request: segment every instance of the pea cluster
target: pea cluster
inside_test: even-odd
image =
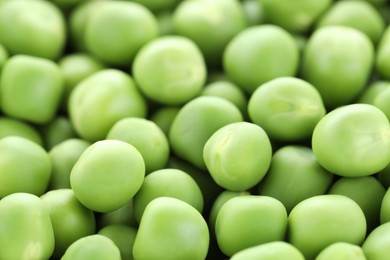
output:
[[[390,260],[390,2],[386,0],[66,0],[0,0],[0,260],[62,259],[67,260],[112,260],[125,259],[148,260],[258,259],[303,260],[307,259]]]

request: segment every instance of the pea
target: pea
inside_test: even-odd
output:
[[[205,259],[209,245],[209,231],[206,222],[200,213],[193,207],[187,203],[178,199],[169,197],[160,197],[151,201],[145,209],[135,240],[133,248],[133,255],[135,259],[195,259]]]
[[[83,260],[87,259],[106,260],[120,260],[121,258],[119,249],[112,240],[105,236],[97,234],[85,236],[77,240],[70,245],[64,254],[61,259],[64,260]]]
[[[77,85],[70,95],[68,107],[69,109],[69,117],[76,132],[84,139],[92,142],[104,139],[110,129],[118,120],[128,117],[145,117],[147,109],[146,102],[137,89],[132,78],[128,74],[116,69],[105,69],[91,75]]]
[[[270,141],[264,130],[260,127],[254,124],[246,122],[232,123],[222,127],[218,130],[209,138],[204,146],[203,155],[206,166],[212,177],[218,185],[226,189],[234,191],[244,191],[254,186],[262,180],[270,166],[272,154],[272,149]]]
[[[390,96],[390,91],[386,88],[385,88],[381,91],[375,97],[372,101],[372,105],[376,106],[378,108],[383,112],[384,112],[388,119],[390,119],[390,108],[388,103]]]
[[[2,155],[0,158],[0,197],[2,198],[13,193],[20,192],[24,192],[33,194],[39,196],[46,192],[50,180],[52,168],[48,153],[39,145],[25,138],[16,136],[10,136],[0,139],[0,154]]]
[[[42,138],[43,138],[44,146],[47,150],[49,150],[56,145],[62,142],[73,138],[77,138],[77,134],[72,125],[68,117],[64,116],[57,116],[49,122],[45,124],[40,127]]]
[[[186,202],[195,208],[201,213],[203,209],[203,197],[200,189],[196,182],[192,178],[192,177],[185,172],[177,169],[172,169],[167,168],[155,171],[146,176],[144,181],[140,189],[134,197],[133,201],[135,218],[139,221],[142,220],[142,216],[147,205],[154,199],[160,197],[173,197],[182,200]]]
[[[313,131],[312,142],[312,149],[320,165],[331,172],[346,177],[359,177],[371,175],[383,169],[389,163],[390,153],[390,139],[388,138],[389,128],[389,122],[384,113],[376,107],[366,104],[351,104],[336,109],[330,112],[322,118]]]
[[[273,242],[270,242],[251,247],[240,251],[235,254],[231,257],[231,260],[239,260],[260,259],[264,259],[273,260],[282,259],[301,260],[305,259],[301,252],[296,248],[290,244],[283,241],[277,241]]]
[[[377,50],[376,53],[376,58],[375,67],[376,71],[379,75],[385,79],[390,79],[390,73],[388,72],[390,65],[389,53],[390,51],[389,45],[390,39],[390,26],[388,26],[383,33],[383,34],[378,44]]]
[[[318,260],[338,259],[353,260],[364,260],[368,259],[366,258],[362,249],[360,246],[349,243],[341,242],[337,242],[335,243],[330,245],[324,249],[317,255],[315,259]]]
[[[124,141],[134,146],[141,154],[144,160],[146,169],[146,174],[165,167],[169,158],[170,150],[169,144],[166,136],[156,124],[149,120],[141,118],[124,118],[115,123],[108,133],[106,139],[114,139]]]
[[[53,230],[49,213],[41,199],[35,195],[27,193],[13,193],[0,200],[0,258],[5,259],[49,259],[53,252],[55,244]]]
[[[132,199],[123,206],[118,209],[104,213],[100,214],[97,220],[97,227],[102,228],[106,226],[115,225],[123,225],[138,228],[139,223],[138,222],[135,218],[134,214],[133,199]]]
[[[148,42],[157,37],[159,33],[157,21],[154,15],[146,8],[138,3],[126,1],[104,1],[91,12],[85,23],[85,29],[83,35],[87,49],[90,53],[97,57],[109,65],[122,66],[129,66],[132,62],[136,54],[143,45]]]
[[[2,68],[3,66],[9,57],[8,51],[5,48],[1,43],[0,46],[0,72],[1,74]]]
[[[382,92],[384,90],[389,86],[390,86],[389,82],[385,81],[381,80],[383,81],[375,81],[368,85],[361,94],[358,99],[358,103],[374,104],[374,101]]]
[[[49,122],[55,115],[58,109],[64,88],[62,75],[57,64],[52,61],[45,59],[31,56],[21,55],[14,55],[4,65],[0,82],[0,96],[1,107],[4,113],[9,116],[21,119],[34,123],[41,124]]]
[[[351,103],[363,89],[367,82],[371,73],[374,63],[375,56],[373,44],[367,36],[359,30],[349,27],[338,25],[333,25],[320,28],[314,31],[309,38],[303,53],[302,66],[302,78],[310,83],[317,88],[320,93],[327,108],[331,109]]]
[[[155,123],[164,133],[167,137],[169,134],[170,128],[174,119],[178,113],[180,109],[180,107],[162,107],[157,110],[151,115],[149,119]]]
[[[388,222],[376,227],[371,233],[370,232],[362,245],[363,251],[367,259],[378,260],[387,259],[390,257],[390,253],[388,249],[390,245],[390,236],[388,235],[390,231],[390,223]]]
[[[92,210],[99,212],[108,212],[119,208],[125,205],[135,194],[140,188],[144,179],[145,171],[145,165],[142,156],[134,146],[125,142],[117,140],[103,140],[94,143],[83,152],[71,171],[70,178],[71,187],[77,198],[83,205]]]
[[[243,120],[241,113],[235,105],[224,99],[217,97],[201,96],[190,101],[182,107],[172,123],[169,135],[169,139],[173,152],[181,158],[202,169],[206,169],[205,163],[203,159],[203,147],[213,133],[223,126],[234,122],[238,122]]]
[[[41,134],[38,131],[34,126],[21,120],[9,117],[1,116],[0,119],[0,136],[1,138],[9,136],[17,136],[25,138],[30,140],[42,146],[43,146],[43,142]]]
[[[390,162],[386,167],[377,173],[377,177],[380,182],[384,187],[386,189],[390,187]]]
[[[59,9],[52,2],[40,0],[36,1],[23,0],[21,1],[4,1],[0,7],[0,43],[8,50],[11,55],[19,54],[23,54],[55,60],[63,53],[66,39],[65,19]]]
[[[307,199],[301,202],[294,207],[290,213],[288,219],[288,233],[287,241],[299,249],[307,259],[312,259],[324,249],[331,244],[338,242],[344,242],[359,245],[363,242],[366,235],[366,220],[363,212],[357,203],[345,196],[341,195],[318,195]]]
[[[389,222],[390,222],[390,188],[387,188],[386,192],[385,193],[382,197],[382,199],[380,205],[380,223],[383,224]]]
[[[271,197],[263,196],[248,195],[235,197],[227,201],[220,209],[217,216],[215,230],[217,240],[219,247],[227,256],[231,256],[240,251],[253,246],[270,242],[283,240],[285,236],[287,227],[287,213],[285,208],[281,202]]]
[[[246,17],[247,23],[250,26],[261,24],[265,23],[265,14],[263,5],[260,1],[256,0],[243,0],[242,3],[243,9]]]
[[[300,60],[298,47],[293,37],[285,30],[277,26],[268,24],[249,27],[241,31],[229,42],[224,51],[223,56],[223,67],[225,72],[235,83],[241,87],[248,93],[253,93],[256,88],[262,84],[277,77],[290,76],[294,76],[297,72],[299,61]]]
[[[132,69],[134,77],[140,89],[148,98],[159,103],[167,105],[178,105],[186,102],[197,96],[203,87],[206,76],[206,68],[202,54],[196,45],[190,40],[186,38],[178,36],[165,36],[152,41],[143,46],[135,58]]]
[[[299,202],[311,197],[325,194],[332,183],[333,175],[320,166],[315,157],[312,150],[307,147],[295,145],[286,145],[277,150],[273,155],[270,168],[264,178],[259,185],[258,192],[261,195],[270,196],[277,199],[284,204],[284,205],[289,213]]]
[[[124,225],[108,225],[99,230],[98,233],[99,234],[107,237],[113,241],[120,251],[122,260],[128,260],[133,259],[133,256],[132,251],[137,231],[135,228]]]
[[[95,232],[95,218],[93,212],[82,205],[77,199],[71,189],[55,189],[57,190],[52,190],[42,195],[41,198],[49,213],[54,234],[55,246],[53,255],[58,257],[62,256],[67,248],[75,241],[82,237],[94,234]]]
[[[298,141],[310,138],[314,128],[321,118],[325,115],[326,111],[321,97],[317,90],[309,83],[297,78],[289,77],[280,77],[263,84],[256,89],[249,99],[248,110],[249,116],[252,121],[263,128],[272,139],[283,141]]]

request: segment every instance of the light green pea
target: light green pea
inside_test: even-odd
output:
[[[390,235],[389,237],[390,229],[390,221],[376,227],[371,233],[370,232],[362,245],[363,251],[368,260],[384,260],[390,258],[390,251],[388,250],[390,246]]]
[[[383,81],[375,81],[367,86],[358,99],[358,103],[374,104],[374,100],[381,95],[382,91],[386,90],[390,85],[390,82],[381,80]]]
[[[5,117],[4,116],[0,117],[0,138],[1,138],[14,135],[14,136],[18,136],[26,138],[42,146],[43,146],[43,142],[41,134],[38,131],[34,126],[30,124],[20,120],[9,117]]]
[[[316,256],[315,260],[330,260],[328,259],[337,260],[365,260],[367,259],[361,247],[357,245],[343,242],[337,242],[335,243],[330,245],[324,249]]]

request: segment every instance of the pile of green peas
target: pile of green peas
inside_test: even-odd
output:
[[[54,259],[73,260],[103,259],[178,260],[226,259],[239,260],[303,259],[390,260],[390,2],[386,0],[66,0],[0,0],[0,260]]]

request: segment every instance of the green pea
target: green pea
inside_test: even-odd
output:
[[[264,10],[265,16],[265,20],[270,23],[280,26],[292,32],[301,33],[307,32],[318,18],[332,5],[332,0],[318,0],[314,2],[310,0],[298,0],[294,1],[284,0],[257,0],[262,6]]]
[[[120,250],[119,249],[112,240],[105,236],[97,234],[93,235],[85,236],[77,240],[70,245],[60,260],[84,260],[88,259],[101,260],[121,260]]]
[[[150,116],[150,120],[154,122],[164,133],[167,137],[169,134],[170,128],[174,119],[178,113],[180,109],[180,107],[162,107],[157,110]]]
[[[268,81],[279,77],[288,76],[294,76],[297,71],[300,58],[298,46],[292,35],[283,29],[277,26],[268,24],[253,26],[245,29],[238,33],[228,44],[223,54],[223,66],[224,70],[234,83],[243,88],[246,92],[251,93],[260,85]]]
[[[25,54],[55,60],[62,54],[65,46],[66,37],[65,22],[63,15],[60,11],[54,4],[47,1],[40,0],[36,1],[23,0],[19,1],[4,1],[0,7],[0,42],[12,55],[19,54]]]
[[[176,169],[165,168],[160,170],[155,171],[146,176],[140,189],[134,197],[133,202],[135,216],[139,223],[147,205],[154,199],[160,197],[171,197],[183,200],[195,208],[201,213],[203,209],[203,197],[200,188],[190,175],[183,171]]]
[[[231,256],[240,251],[250,247],[269,242],[284,240],[287,227],[287,213],[282,203],[271,197],[250,195],[235,197],[229,200],[221,207],[217,216],[215,230],[217,240],[219,247],[226,256]]]
[[[8,60],[9,56],[8,52],[2,44],[0,44],[0,74],[2,70],[2,68],[6,62]]]
[[[51,175],[51,164],[48,153],[39,145],[25,138],[16,136],[10,136],[0,139],[0,154],[2,155],[0,158],[0,198],[16,192],[22,192],[31,193],[38,196],[42,195],[47,190]]]
[[[389,82],[385,81],[374,81],[365,88],[361,94],[358,99],[358,103],[374,104],[374,100],[386,89],[390,86]]]
[[[81,155],[91,144],[91,143],[81,139],[72,138],[64,141],[52,147],[48,152],[49,156],[52,166],[52,174],[50,180],[49,186],[50,190],[66,188],[70,188],[70,174],[73,167]]]
[[[273,155],[270,168],[265,177],[261,182],[258,191],[260,195],[270,196],[275,198],[282,202],[289,213],[297,204],[305,199],[318,195],[325,194],[332,183],[333,175],[319,165],[311,149],[307,147],[295,145],[288,145],[282,147],[276,151]]]
[[[390,78],[390,71],[389,73],[390,63],[389,55],[390,49],[389,45],[390,39],[390,26],[387,26],[378,44],[377,50],[376,53],[376,57],[375,68],[377,73],[383,78],[389,80]]]
[[[175,33],[186,37],[192,40],[198,45],[210,67],[215,67],[221,65],[223,52],[226,46],[233,37],[247,26],[245,14],[241,4],[236,0],[216,0],[212,1],[204,0],[198,1],[182,1],[173,12],[173,28]]]
[[[154,40],[143,46],[136,56],[132,68],[134,78],[142,92],[149,98],[154,101],[167,105],[177,105],[182,104],[197,96],[203,87],[206,77],[206,68],[202,54],[196,45],[190,40],[184,37],[178,36],[165,36]]]
[[[364,260],[368,259],[366,258],[362,249],[360,246],[348,243],[342,242],[337,242],[330,245],[324,249],[316,256],[315,260],[326,260],[333,259],[354,260]]]
[[[147,108],[146,103],[136,87],[131,77],[127,74],[121,71],[114,69],[105,69],[91,75],[77,85],[70,95],[68,107],[69,109],[69,117],[74,128],[79,135],[85,140],[94,141],[104,139],[110,129],[118,120],[128,117],[145,117]]]
[[[325,115],[326,111],[321,97],[317,90],[309,83],[301,79],[289,77],[281,77],[267,82],[258,87],[254,92],[250,98],[248,106],[248,112],[252,122],[262,127],[272,139],[284,141],[296,141],[310,138],[314,128],[321,118]]]
[[[98,234],[105,236],[112,240],[116,245],[120,251],[122,260],[128,260],[133,259],[133,256],[132,251],[137,231],[135,228],[124,225],[108,225],[99,230]]]
[[[390,127],[389,122],[384,113],[374,106],[367,104],[351,104],[336,109],[330,112],[322,118],[313,131],[312,142],[312,149],[320,165],[332,173],[346,177],[359,177],[371,175],[385,168],[389,162],[390,154],[390,137],[389,139]]]
[[[365,215],[367,223],[367,230],[370,231],[380,224],[380,220],[381,203],[385,194],[385,190],[379,181],[375,177],[371,176],[367,176],[363,177],[347,178],[344,177],[339,179],[333,184],[328,192],[330,194],[337,194],[346,196],[354,200],[360,207],[363,211]]]
[[[56,145],[62,142],[72,138],[77,138],[77,134],[74,129],[68,117],[59,115],[46,124],[41,126],[41,132],[45,148],[49,150]]]
[[[159,259],[163,260],[168,259],[187,259],[200,260],[205,259],[208,251],[209,243],[209,231],[206,222],[200,213],[193,207],[184,201],[170,197],[160,197],[151,201],[145,209],[135,240],[133,248],[133,253],[134,259]]]
[[[70,184],[78,200],[89,209],[99,212],[108,212],[120,208],[130,201],[135,194],[140,188],[144,179],[145,171],[145,165],[142,156],[134,146],[125,142],[117,140],[103,140],[94,143],[83,152],[71,171],[70,178]]]
[[[390,88],[384,88],[383,90],[378,93],[372,101],[372,105],[376,106],[378,108],[386,115],[389,120],[390,118],[390,108],[389,104],[390,94]]]
[[[235,105],[228,101],[219,97],[201,96],[190,101],[182,107],[172,123],[169,135],[169,139],[173,152],[181,158],[202,169],[206,169],[205,163],[203,159],[203,147],[213,133],[223,126],[234,122],[238,122],[243,120],[242,116],[239,110]]]
[[[104,1],[91,12],[85,23],[84,37],[87,49],[91,53],[106,63],[111,65],[122,66],[129,66],[132,62],[136,54],[143,45],[157,37],[159,33],[157,21],[154,15],[146,8],[138,3],[126,1]]]
[[[387,188],[387,189],[384,195],[380,204],[380,223],[383,224],[389,222],[390,222],[390,188]]]
[[[49,213],[41,199],[35,195],[27,193],[13,193],[0,200],[0,259],[18,259],[22,260],[37,259],[49,259],[53,252],[55,243],[53,231]]]
[[[4,113],[9,116],[19,118],[34,123],[41,124],[49,122],[55,115],[58,109],[64,88],[62,75],[57,64],[49,60],[31,56],[21,55],[17,55],[10,58],[3,67],[2,76],[0,82],[0,97],[1,107]]]
[[[82,237],[94,234],[95,232],[95,218],[93,212],[82,205],[77,199],[71,189],[55,189],[57,190],[52,190],[42,195],[41,198],[50,215],[50,217],[53,229],[55,242],[54,255],[58,257],[62,256],[67,248],[75,241]]]
[[[97,226],[101,228],[112,225],[124,225],[137,228],[139,224],[137,220],[135,218],[134,213],[133,200],[131,200],[123,206],[118,209],[104,213],[100,214],[98,219],[97,220]]]
[[[386,189],[390,187],[390,162],[386,167],[377,173],[377,177],[378,179],[384,187]]]
[[[114,139],[124,141],[134,146],[141,154],[144,160],[147,174],[153,171],[164,168],[169,158],[170,150],[169,144],[166,136],[158,126],[153,122],[149,120],[140,118],[124,118],[115,123],[108,133],[106,139]]]
[[[365,34],[358,30],[353,28],[339,25],[330,25],[318,29],[313,32],[309,38],[303,53],[302,66],[302,78],[310,83],[318,89],[327,108],[332,109],[339,106],[349,104],[358,96],[365,86],[371,73],[374,62],[375,54],[373,45],[369,38]]]
[[[244,191],[254,186],[262,180],[269,168],[271,161],[272,153],[272,149],[270,141],[264,130],[260,127],[254,124],[246,122],[237,122],[222,127],[213,134],[207,141],[204,147],[203,155],[206,166],[212,177],[218,185],[226,189],[234,191]]]
[[[390,221],[375,228],[372,232],[368,234],[362,246],[363,251],[367,259],[374,260],[384,260],[390,258],[390,251],[388,250],[390,246],[390,238],[389,234],[390,230]]]
[[[30,124],[20,120],[9,117],[1,116],[0,119],[0,138],[6,137],[9,136],[16,136],[23,137],[32,141],[42,146],[43,144],[42,136],[40,134],[34,126],[30,125]]]
[[[299,249],[307,259],[312,259],[324,249],[331,244],[338,242],[345,242],[357,245],[362,243],[366,235],[366,220],[363,212],[357,203],[345,196],[341,195],[318,195],[307,199],[301,202],[294,207],[290,213],[288,219],[288,233],[287,241]]]
[[[241,260],[260,259],[275,260],[282,259],[299,260],[303,260],[305,259],[301,252],[293,246],[283,241],[276,241],[274,242],[270,242],[251,247],[240,251],[233,255],[230,259],[233,260]]]
[[[265,14],[263,5],[260,1],[256,0],[243,0],[242,3],[243,8],[246,18],[248,26],[252,26],[262,24],[265,22]]]

